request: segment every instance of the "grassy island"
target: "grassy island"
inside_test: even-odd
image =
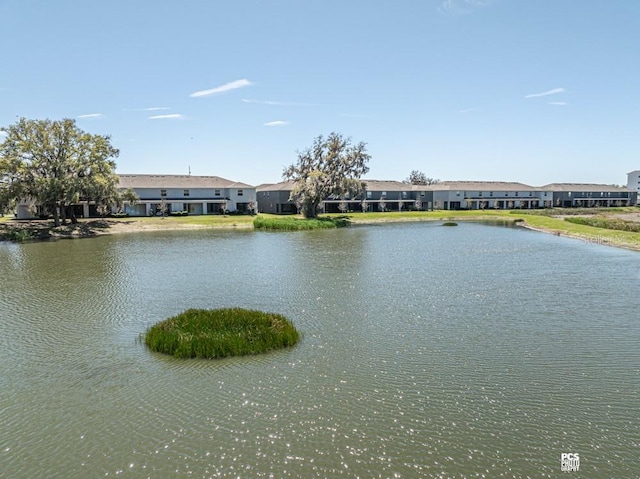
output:
[[[191,309],[154,325],[146,331],[144,342],[151,350],[171,355],[178,358],[203,358],[210,359],[226,357],[257,354],[276,349],[289,347],[295,345],[300,337],[299,333],[288,319],[278,314],[238,308],[227,308],[213,310]]]
[[[277,217],[260,215],[253,220],[254,229],[289,231],[308,230],[344,227],[349,225],[349,221],[346,217],[341,216],[310,218],[302,218],[293,216]]]

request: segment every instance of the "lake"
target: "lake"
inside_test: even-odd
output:
[[[202,231],[146,233],[26,244],[0,244],[0,477],[271,478],[559,477],[562,453],[579,453],[579,471],[570,477],[633,477],[640,469],[640,253],[520,229],[467,222],[450,228],[434,223],[413,223],[305,232]],[[150,325],[189,308],[214,308],[232,306],[275,311],[290,318],[304,337],[296,347],[264,355],[220,360],[178,360],[149,352],[138,338]]]

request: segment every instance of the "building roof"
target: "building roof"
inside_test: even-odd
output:
[[[367,191],[409,191],[412,189],[412,185],[398,181],[370,180],[361,180],[365,183]],[[266,191],[289,191],[293,188],[294,182],[292,181],[283,181],[283,182],[272,184],[262,184],[256,187],[257,192]]]
[[[545,189],[545,188],[536,187],[517,182],[476,181],[445,181],[430,185],[413,185],[415,190],[439,190],[484,191],[539,191]]]
[[[610,192],[629,191],[628,187],[625,187],[614,185],[597,184],[571,183],[553,183],[544,186],[543,189],[557,191],[561,192],[565,191],[578,192]]]
[[[366,186],[366,191],[412,191],[412,185],[398,181],[388,180],[363,180]]]
[[[271,183],[267,183],[259,185],[255,188],[257,192],[268,191],[288,191],[292,190],[294,182],[292,181],[283,181],[275,184]]]
[[[168,175],[138,174],[119,174],[119,187],[122,188],[246,188],[250,189],[255,187],[244,183],[236,182],[215,176]]]

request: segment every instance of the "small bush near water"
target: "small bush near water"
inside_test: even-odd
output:
[[[253,223],[255,229],[290,231],[304,230],[323,229],[349,226],[349,220],[345,217],[324,217],[320,218],[304,219],[292,217],[272,218],[268,218],[259,216],[254,219]]]
[[[613,230],[636,232],[640,232],[640,223],[618,219],[605,218],[601,217],[566,217],[565,221],[578,224]]]
[[[301,336],[288,319],[278,314],[238,308],[227,308],[214,310],[190,309],[178,315],[163,321],[149,328],[144,336],[144,342],[151,350],[171,355],[178,358],[202,358],[211,359],[231,356],[252,355],[295,345]]]
[[[446,222],[442,223],[442,226],[457,226],[459,225],[455,222]]]
[[[8,229],[4,230],[0,230],[0,241],[8,241],[19,242],[31,240],[38,238],[38,234],[36,231],[32,231],[28,229],[16,229],[14,230]]]

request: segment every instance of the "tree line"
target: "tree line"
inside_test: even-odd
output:
[[[0,211],[5,212],[21,201],[27,201],[40,208],[40,213],[53,215],[55,226],[66,223],[67,218],[73,223],[77,222],[72,205],[82,201],[95,202],[98,211],[107,212],[112,206],[121,207],[126,202],[134,203],[138,198],[132,190],[120,191],[118,187],[119,179],[115,172],[116,164],[114,160],[120,151],[112,146],[110,136],[90,134],[78,128],[73,119],[51,120],[35,120],[20,118],[15,124],[1,128],[6,136],[0,145]]]
[[[118,188],[115,159],[120,151],[111,145],[110,136],[86,133],[77,127],[74,120],[33,120],[21,118],[14,124],[2,129],[6,137],[0,145],[0,211],[5,212],[21,201],[28,201],[44,214],[53,214],[55,227],[67,221],[76,222],[73,205],[81,201],[94,202],[99,213],[107,212],[112,206],[120,209],[125,202],[134,203],[138,198],[132,190],[122,191]],[[333,131],[326,138],[321,135],[315,138],[312,146],[298,153],[298,161],[284,170],[283,177],[294,182],[290,199],[295,202],[305,217],[312,218],[317,216],[319,206],[325,198],[332,196],[338,198],[361,195],[365,190],[365,184],[360,178],[369,171],[367,164],[371,158],[363,141],[353,145],[351,139]],[[430,184],[439,182],[414,169],[405,182],[415,184]]]

